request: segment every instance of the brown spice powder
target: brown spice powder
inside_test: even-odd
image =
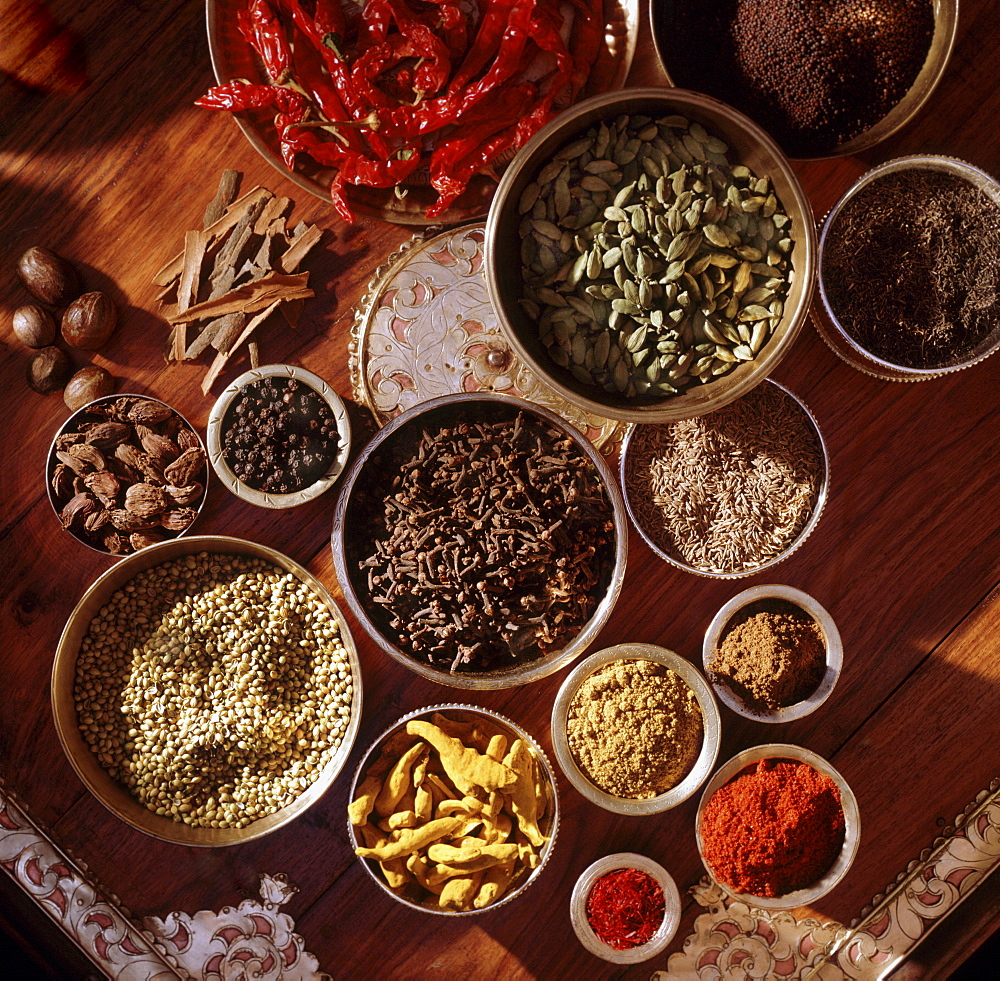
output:
[[[727,686],[752,710],[762,712],[789,706],[808,698],[818,687],[825,673],[826,651],[822,628],[808,613],[792,603],[780,600],[767,600],[752,604],[740,611],[729,624],[709,666],[713,678]]]
[[[591,781],[605,792],[622,798],[641,799],[652,798],[676,786],[692,767],[701,750],[703,731],[702,711],[692,688],[668,667],[647,659],[617,660],[598,669],[582,683],[570,705],[567,722],[568,741],[574,759]]]

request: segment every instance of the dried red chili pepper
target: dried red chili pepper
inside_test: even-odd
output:
[[[623,868],[608,873],[597,880],[592,887],[586,902],[586,912],[589,924],[601,941],[616,950],[627,950],[647,943],[662,923],[665,911],[665,898],[662,888],[657,881],[646,872],[633,868]]]
[[[245,39],[261,57],[269,77],[277,84],[282,84],[286,81],[291,65],[291,52],[282,26],[277,16],[265,0],[251,0],[249,6],[238,14],[237,22],[239,30]]]
[[[306,104],[306,97],[283,86],[250,83],[244,80],[235,80],[230,82],[210,88],[208,92],[193,103],[199,107],[217,110],[237,111],[252,108],[276,107],[282,112],[293,114]]]
[[[765,897],[781,896],[813,884],[829,870],[844,844],[845,824],[839,791],[833,780],[806,764],[794,760],[762,760],[744,770],[710,797],[703,811],[700,829],[706,861],[718,879],[737,891]]]

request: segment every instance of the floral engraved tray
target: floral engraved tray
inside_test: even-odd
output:
[[[489,298],[483,271],[485,224],[478,223],[426,238],[415,236],[380,268],[356,313],[351,344],[351,376],[355,399],[371,409],[380,425],[415,404],[437,396],[461,392],[494,391],[519,396],[559,413],[600,448],[614,447],[624,432],[622,424],[578,410],[546,386],[528,367],[521,363],[502,335]]]

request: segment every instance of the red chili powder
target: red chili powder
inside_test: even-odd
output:
[[[661,924],[665,910],[665,900],[663,890],[657,881],[645,872],[634,868],[624,868],[607,873],[595,882],[587,898],[586,911],[589,924],[601,941],[616,950],[627,950],[648,942]]]
[[[810,885],[827,873],[842,848],[845,834],[845,821],[838,788],[833,780],[806,764],[793,760],[762,760],[743,771],[713,795],[705,806],[700,827],[705,859],[718,879],[736,891],[773,898]]]

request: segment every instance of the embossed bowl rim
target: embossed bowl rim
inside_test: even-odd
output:
[[[703,643],[702,658],[704,672],[718,699],[734,712],[747,718],[766,723],[780,723],[796,720],[814,712],[829,698],[839,678],[843,664],[843,644],[837,625],[827,610],[813,597],[803,591],[787,585],[768,584],[751,587],[737,594],[721,607],[707,628]],[[771,710],[755,710],[740,698],[726,682],[715,677],[708,667],[729,623],[744,607],[765,599],[778,599],[788,601],[804,610],[821,627],[826,655],[826,668],[817,689],[805,699],[790,705]]]
[[[550,732],[555,757],[565,776],[587,800],[611,812],[631,816],[641,816],[659,813],[677,806],[693,795],[708,777],[716,761],[721,742],[721,719],[712,689],[695,665],[671,650],[652,644],[627,642],[596,652],[574,667],[561,686],[554,701],[551,715]],[[578,765],[570,748],[567,732],[567,720],[571,704],[581,684],[594,672],[616,660],[647,660],[662,664],[677,674],[694,692],[702,712],[703,726],[702,745],[698,756],[684,778],[672,788],[652,798],[636,799],[619,797],[597,787]]]
[[[453,702],[422,707],[405,714],[381,733],[366,750],[355,771],[347,801],[353,801],[375,755],[390,736],[399,731],[412,719],[429,718],[435,713],[457,713],[484,717],[503,726],[516,738],[522,739],[528,744],[538,761],[542,775],[551,792],[552,813],[547,842],[543,845],[540,864],[521,877],[515,888],[511,889],[496,902],[479,909],[459,910],[443,909],[429,901],[422,905],[394,892],[389,886],[375,860],[357,857],[368,874],[394,900],[414,910],[444,916],[469,916],[488,912],[500,908],[519,896],[535,881],[547,864],[554,848],[559,828],[560,810],[558,788],[553,768],[542,748],[528,732],[504,715],[475,705]],[[347,825],[348,839],[352,850],[361,844],[357,838],[355,828],[348,817]]]
[[[96,399],[74,412],[61,424],[52,440],[46,459],[45,481],[48,499],[57,519],[60,513],[50,479],[56,462],[56,443],[60,435],[71,431],[77,419],[91,411],[94,406],[124,398],[132,398],[155,402],[169,408],[198,439],[198,444],[207,457],[205,442],[196,429],[183,414],[167,403],[152,396],[126,392],[113,394]],[[196,509],[197,513],[195,518],[188,527],[167,540],[172,541],[188,534],[200,515],[208,493],[210,466],[204,465],[205,480],[203,490]],[[76,540],[92,550],[115,560],[122,559],[137,553],[133,552],[116,555],[94,544],[70,530],[64,529]]]
[[[732,898],[753,907],[771,910],[786,910],[808,905],[831,891],[846,875],[856,855],[860,842],[860,814],[856,797],[844,778],[826,759],[799,745],[780,743],[769,743],[748,748],[736,754],[717,770],[706,785],[699,802],[695,825],[697,845],[703,864],[713,881]],[[744,769],[763,759],[784,759],[807,764],[834,781],[840,793],[845,822],[845,838],[840,853],[825,874],[812,885],[778,897],[763,897],[745,893],[740,893],[718,880],[704,856],[704,845],[701,833],[701,818],[706,805],[714,794]]]
[[[338,479],[346,466],[351,447],[351,426],[344,401],[330,385],[317,375],[299,366],[287,364],[270,364],[248,370],[236,378],[220,395],[212,407],[207,425],[207,439],[209,459],[221,483],[238,497],[254,505],[275,509],[291,508],[311,500],[325,493]],[[246,386],[267,377],[294,379],[308,385],[330,408],[336,421],[339,435],[338,451],[324,474],[313,483],[297,491],[285,494],[261,491],[250,486],[236,476],[227,462],[222,446],[224,420],[230,406]]]
[[[578,430],[557,414],[539,405],[506,394],[478,392],[453,394],[430,399],[408,409],[388,422],[363,449],[348,471],[340,488],[334,516],[331,543],[336,573],[345,600],[365,630],[378,646],[397,661],[424,678],[453,687],[475,690],[493,690],[527,684],[556,672],[578,657],[595,638],[609,617],[623,585],[627,555],[628,521],[622,496],[613,474],[604,458]],[[579,450],[586,455],[597,471],[607,496],[615,533],[614,559],[607,587],[589,619],[565,646],[533,661],[523,662],[506,671],[453,673],[433,667],[407,655],[388,639],[371,618],[354,584],[355,571],[349,567],[345,543],[350,531],[348,525],[349,513],[357,487],[367,483],[369,462],[374,453],[406,426],[419,432],[421,418],[455,406],[469,406],[477,401],[507,405],[512,412],[525,411],[571,437]]]
[[[84,785],[112,814],[134,828],[159,840],[195,847],[214,847],[240,844],[263,837],[296,819],[328,791],[345,765],[360,726],[362,706],[362,675],[355,644],[345,617],[322,583],[292,558],[262,544],[227,536],[194,536],[161,542],[125,557],[95,580],[78,602],[62,631],[52,666],[50,694],[53,717],[59,741],[69,761]],[[291,803],[241,829],[196,828],[150,811],[109,775],[84,740],[78,727],[74,693],[78,651],[91,623],[112,594],[132,580],[140,572],[182,556],[204,551],[221,555],[238,555],[263,559],[295,575],[316,593],[338,623],[340,639],[352,671],[351,718],[338,748],[310,786]]]

